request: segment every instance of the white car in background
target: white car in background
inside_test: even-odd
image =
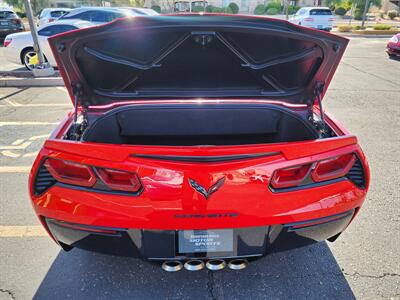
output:
[[[48,23],[56,21],[58,18],[72,10],[68,8],[46,8],[44,9],[43,9],[38,18],[39,18],[38,26],[40,27]]]
[[[23,64],[28,70],[32,70],[33,66],[30,62],[31,58],[36,55],[36,54],[33,48],[33,39],[30,31],[7,35],[4,41],[4,54],[6,59],[11,62],[18,64]],[[48,42],[48,38],[54,35],[72,30],[93,26],[93,24],[89,22],[80,20],[62,20],[50,23],[38,29],[38,33],[39,43],[45,57],[51,66],[56,67],[57,65]]]
[[[158,13],[151,9],[147,9],[132,7],[80,7],[72,10],[68,13],[60,17],[59,21],[64,20],[69,20],[76,19],[88,21],[92,23],[97,25],[102,24],[113,21],[118,18],[130,17],[135,16],[151,16],[158,15]]]
[[[304,7],[299,9],[296,14],[289,18],[289,22],[305,27],[318,29],[327,31],[331,31],[333,26],[334,18],[331,10],[327,7]]]

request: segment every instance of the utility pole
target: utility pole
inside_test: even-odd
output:
[[[363,29],[366,18],[366,15],[368,11],[369,7],[370,0],[366,0],[366,1],[363,13],[361,26]]]
[[[39,63],[32,71],[35,77],[44,76],[49,76],[53,74],[54,74],[54,69],[49,67],[47,62],[46,64],[45,61],[43,53],[41,50],[39,43],[37,29],[35,24],[31,5],[30,0],[24,0],[24,5],[26,13],[29,23],[31,33],[33,41],[33,45],[34,51],[35,51],[38,58]]]

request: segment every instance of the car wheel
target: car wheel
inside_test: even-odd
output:
[[[33,48],[29,48],[25,50],[24,50],[21,56],[23,64],[24,64],[27,69],[31,71],[34,67],[35,66],[29,63],[29,62],[32,57],[36,55],[36,53]]]

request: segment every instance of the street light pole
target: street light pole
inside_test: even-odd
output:
[[[368,11],[369,5],[370,0],[366,0],[366,1],[363,13],[361,27],[364,28],[364,24],[366,19],[366,15]]]
[[[24,4],[26,13],[28,19],[32,37],[33,41],[33,47],[38,57],[39,65],[39,66],[43,66],[44,62],[44,56],[42,51],[41,51],[38,39],[37,29],[34,21],[32,9],[31,5],[30,0],[24,0]]]

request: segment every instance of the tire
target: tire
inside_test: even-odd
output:
[[[33,67],[33,65],[29,65],[29,58],[30,58],[35,55],[36,55],[36,53],[33,48],[27,48],[23,50],[21,54],[21,60],[22,62],[28,70],[32,71]]]

